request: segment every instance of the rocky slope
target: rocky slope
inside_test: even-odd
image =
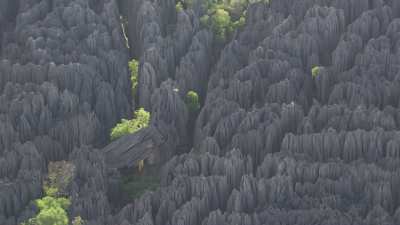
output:
[[[400,1],[393,0],[270,0],[269,4],[259,3],[249,5],[245,27],[239,29],[224,46],[216,42],[212,32],[201,27],[199,19],[203,13],[200,0],[194,1],[193,8],[175,12],[175,0],[100,0],[0,0],[0,224],[14,225],[34,215],[34,208],[30,201],[41,196],[41,183],[48,161],[67,159],[76,165],[77,171],[70,189],[72,203],[70,216],[81,215],[87,224],[122,225],[136,224],[157,225],[285,224],[290,225],[324,224],[351,225],[400,224],[400,101]],[[146,194],[120,209],[113,204],[120,198],[119,171],[107,167],[104,157],[96,150],[108,143],[108,130],[121,118],[130,117],[133,105],[151,111],[151,125],[167,140],[163,147],[162,187],[158,191]],[[138,94],[132,101],[127,63],[130,56],[140,59]],[[202,106],[193,126],[184,98],[189,89],[200,93]],[[121,16],[127,20],[128,49],[121,25]],[[320,66],[317,76],[313,77],[311,71],[314,66]]]

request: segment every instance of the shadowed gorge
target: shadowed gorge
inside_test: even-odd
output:
[[[55,162],[64,162],[72,169],[62,193],[69,203],[57,207],[68,215],[67,223],[91,225],[289,225],[327,224],[332,225],[400,225],[400,0],[271,0],[267,1],[223,0],[0,0],[0,225],[19,225],[40,214],[38,199],[47,200],[46,180],[55,179],[51,169]],[[144,108],[146,121],[140,121],[135,111]]]

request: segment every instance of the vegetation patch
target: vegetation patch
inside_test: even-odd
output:
[[[134,99],[136,95],[138,82],[138,78],[139,62],[137,60],[133,59],[130,61],[129,61],[128,65],[130,72],[130,76],[132,87],[131,86],[132,98]]]
[[[71,181],[75,170],[75,166],[71,163],[64,161],[58,162],[50,162],[48,168],[48,174],[47,178],[44,183],[43,188],[45,195],[44,197],[35,201],[36,206],[39,208],[38,214],[21,225],[68,225],[69,221],[68,217],[67,210],[71,203],[67,195],[67,187]],[[83,220],[81,219],[80,223],[74,223],[74,225],[83,225]]]
[[[183,11],[184,7],[183,8],[183,3],[179,1],[176,3],[176,4],[175,8],[177,12],[179,12]]]
[[[186,100],[185,100],[189,110],[192,113],[197,113],[200,108],[200,106],[199,97],[197,93],[193,91],[189,91],[186,96]]]
[[[22,223],[22,225],[68,225],[69,223],[68,216],[66,211],[70,204],[70,200],[67,198],[57,198],[49,196],[44,197],[44,198],[36,200],[35,203],[40,210],[36,217],[29,219],[27,223]]]
[[[77,218],[76,216],[72,222],[72,225],[84,225],[84,221],[80,216],[77,216]]]
[[[312,73],[312,77],[315,78],[319,75],[321,68],[322,67],[316,66],[314,68],[313,66],[311,73]]]
[[[218,41],[226,41],[227,37],[231,35],[233,31],[241,27],[245,24],[246,17],[246,12],[248,5],[253,3],[260,2],[269,3],[269,0],[205,0],[203,3],[203,7],[206,13],[201,17],[200,21],[202,26],[210,28],[215,34]],[[193,0],[179,0],[176,5],[176,11],[179,12],[184,9],[192,7],[193,3]]]
[[[112,130],[110,135],[111,139],[111,140],[115,140],[125,135],[137,132],[138,131],[143,128],[147,127],[150,121],[150,113],[146,111],[142,108],[138,109],[140,110],[135,111],[134,116],[135,117],[131,120],[122,119],[121,122],[116,125]]]

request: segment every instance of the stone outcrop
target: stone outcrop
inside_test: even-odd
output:
[[[49,1],[5,0],[0,2],[0,224],[15,225],[33,216],[37,212],[32,200],[42,196],[42,182],[48,161],[69,160],[77,167],[69,191],[72,202],[69,212],[71,217],[80,215],[89,225],[173,225],[284,224],[297,225],[314,224],[393,225],[400,224],[400,114],[399,110],[400,82],[399,52],[400,30],[400,3],[396,0],[272,0],[249,5],[244,26],[234,31],[225,43],[217,42],[211,29],[203,26],[200,21],[206,10],[201,0],[194,0],[192,5],[176,13],[174,0],[95,0]],[[117,169],[136,165],[138,161],[154,156],[156,152],[162,166],[160,170],[161,186],[156,191],[148,192],[122,206],[121,175]],[[131,118],[132,106],[144,108],[152,114],[149,127],[110,143],[109,130],[122,118]],[[132,57],[140,61],[137,92],[132,100],[127,62]],[[201,110],[193,113],[184,101],[189,90],[199,93]]]

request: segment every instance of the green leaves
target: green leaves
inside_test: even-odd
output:
[[[230,14],[225,10],[220,8],[221,9],[216,9],[214,14],[211,16],[210,20],[210,24],[213,31],[216,35],[219,40],[224,41],[229,33],[232,31],[232,27]]]
[[[177,2],[175,6],[176,12],[180,12],[183,11],[183,6],[182,2],[178,2],[178,4]]]
[[[245,12],[249,3],[248,0],[207,0],[203,6],[207,9],[207,13],[201,17],[200,21],[202,25],[211,28],[215,35],[218,41],[223,42],[231,35],[234,30],[242,27],[245,23]]]
[[[132,93],[133,98],[136,94],[137,87],[138,83],[138,74],[139,64],[137,60],[133,59],[130,61],[129,61],[128,65],[130,72],[130,77],[132,85],[131,89]]]
[[[314,68],[313,66],[311,73],[312,71],[312,77],[315,78],[317,77],[320,72],[321,67],[317,66],[315,66]]]
[[[186,96],[186,100],[185,100],[190,112],[192,113],[196,113],[200,108],[199,97],[197,93],[193,91],[189,91]]]
[[[41,211],[35,217],[30,219],[27,223],[21,223],[24,225],[68,225],[69,223],[68,216],[66,211],[71,204],[69,199],[65,198],[56,198],[49,196],[44,197],[44,198],[36,200],[35,203]]]
[[[40,210],[45,210],[53,208],[60,208],[65,210],[69,207],[70,203],[70,200],[66,198],[56,198],[49,196],[44,197],[44,198],[36,200],[36,204]]]
[[[79,216],[77,216],[77,218],[76,216],[72,222],[72,225],[83,225],[84,223],[83,219]]]
[[[61,196],[67,195],[66,189],[72,178],[75,171],[75,167],[73,164],[66,161],[60,161],[56,162],[50,162],[48,166],[48,173],[46,181],[44,183],[43,188],[46,195],[45,197],[36,200],[35,203],[39,209],[39,213],[33,218],[29,219],[27,223],[23,223],[23,225],[68,225],[69,223],[68,216],[66,211],[71,203],[69,199]]]
[[[41,199],[40,199],[36,201],[36,205],[40,208],[40,212],[39,213],[34,219],[36,221],[36,225],[68,225],[68,217],[66,211],[70,204],[70,200],[66,198],[55,198],[48,196]]]
[[[148,125],[150,121],[150,113],[146,111],[142,108],[138,109],[140,110],[135,111],[134,119],[130,120],[122,119],[121,122],[116,125],[112,130],[110,136],[111,136],[111,140],[115,140],[127,134],[129,134],[134,133],[143,128],[148,126]]]

